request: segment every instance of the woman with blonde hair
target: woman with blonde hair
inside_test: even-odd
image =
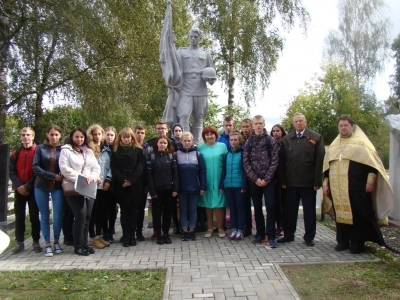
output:
[[[114,181],[114,189],[120,205],[121,213],[121,224],[123,232],[123,247],[136,246],[135,233],[136,228],[137,208],[142,196],[142,175],[145,161],[143,151],[139,143],[136,141],[133,130],[131,128],[125,127],[119,133],[114,143],[114,149],[112,153],[111,165]]]
[[[89,245],[98,249],[102,249],[111,245],[108,241],[103,239],[102,234],[102,230],[105,219],[105,211],[107,199],[107,192],[110,186],[112,177],[110,164],[111,160],[111,153],[107,149],[102,146],[105,138],[105,131],[99,124],[95,124],[90,126],[87,132],[89,146],[93,151],[96,158],[100,166],[100,177],[96,184],[98,184],[97,189],[96,198],[94,202],[89,225]]]
[[[106,193],[107,195],[105,211],[105,217],[103,225],[103,239],[110,243],[114,243],[113,235],[115,232],[115,225],[117,214],[117,207],[116,198],[112,185]],[[113,149],[113,144],[117,135],[117,132],[114,126],[108,126],[105,130],[105,134],[106,134],[104,142],[101,148],[106,151],[111,156]],[[113,183],[110,184],[113,185]]]

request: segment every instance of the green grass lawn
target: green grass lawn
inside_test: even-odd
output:
[[[166,270],[162,269],[157,269],[153,270],[97,270],[45,271],[24,271],[0,272],[0,299],[80,299],[152,299],[161,299],[163,293]]]
[[[283,270],[298,293],[301,299],[313,300],[326,299],[342,300],[349,299],[353,300],[358,299],[400,299],[400,265],[394,262],[392,263],[360,263],[338,264],[324,264],[300,266],[281,266]]]
[[[374,263],[356,263],[318,264],[299,266],[280,266],[301,298],[309,300],[325,299],[329,300],[364,299],[400,299],[400,264],[398,256],[372,243],[367,243],[366,251],[383,260],[382,262]],[[320,223],[335,231],[335,226],[334,221],[329,219]]]

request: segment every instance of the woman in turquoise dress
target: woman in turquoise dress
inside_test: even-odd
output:
[[[225,237],[225,232],[223,228],[223,224],[225,201],[225,195],[219,191],[219,184],[222,173],[224,158],[227,152],[226,146],[224,143],[216,142],[218,134],[215,128],[211,126],[203,128],[202,137],[205,143],[198,146],[198,150],[202,155],[204,159],[206,167],[207,190],[200,198],[198,205],[206,208],[207,221],[208,229],[205,235],[206,238],[210,238],[213,231],[213,212],[216,215],[218,228],[218,233],[221,238]]]

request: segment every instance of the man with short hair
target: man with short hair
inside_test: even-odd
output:
[[[243,141],[243,145],[252,134],[252,122],[250,119],[246,118],[247,119],[243,119],[241,123],[241,132],[243,139],[244,143]]]
[[[253,202],[257,233],[252,243],[261,243],[267,235],[270,247],[275,249],[277,246],[275,239],[275,215],[274,176],[278,165],[279,159],[278,154],[279,148],[274,139],[269,136],[265,131],[265,119],[260,115],[256,115],[253,119],[254,134],[247,141],[244,146],[243,157],[243,165],[250,182],[250,191]],[[267,213],[266,225],[262,208],[263,206],[263,195],[265,200],[265,205]]]
[[[350,249],[350,253],[355,254],[362,252],[366,241],[372,241],[384,247],[385,243],[376,218],[383,219],[390,213],[393,206],[394,198],[390,183],[383,164],[374,147],[365,134],[347,115],[341,115],[337,123],[339,134],[329,147],[324,160],[324,172],[323,191],[326,196],[330,196],[332,200],[324,199],[324,207],[329,202],[328,207],[333,208],[336,224],[336,238],[337,242],[336,251]]]
[[[168,136],[168,126],[165,122],[161,120],[162,121],[158,121],[155,125],[156,132],[157,136],[156,137],[149,140],[147,142],[151,149],[153,146],[153,144],[158,137],[164,136]]]
[[[232,118],[233,117],[227,116],[229,117],[225,117],[223,123],[223,131],[219,136],[217,139],[217,142],[220,142],[225,144],[228,150],[230,146],[229,134],[233,131],[234,127],[234,122]]]
[[[142,201],[138,204],[137,209],[137,218],[136,237],[138,241],[144,241],[145,239],[143,235],[143,227],[147,197],[148,187],[147,171],[144,167],[142,176],[143,188],[143,194]],[[136,140],[142,147],[145,160],[144,165],[150,157],[151,152],[151,148],[145,140],[146,132],[145,126],[141,124],[137,124],[134,130],[134,135]]]
[[[304,241],[307,246],[314,246],[314,239],[316,232],[316,191],[322,186],[322,168],[325,151],[323,137],[319,134],[305,127],[307,123],[305,116],[300,113],[295,113],[293,117],[293,124],[295,131],[288,134],[284,137],[281,143],[281,153],[279,167],[279,175],[282,188],[286,189],[286,197],[283,210],[283,221],[284,237],[278,240],[278,243],[284,243],[294,241],[295,236],[300,198],[303,207],[305,230]]]
[[[42,251],[39,243],[40,235],[40,229],[39,210],[34,195],[34,184],[35,178],[32,167],[36,145],[33,141],[35,134],[33,130],[29,127],[22,128],[20,133],[21,139],[21,145],[19,149],[12,152],[10,158],[9,173],[9,177],[12,182],[12,186],[14,190],[15,234],[17,243],[15,247],[12,251],[13,254],[17,254],[25,249],[24,241],[26,209],[26,203],[28,203],[30,220],[32,229],[32,236],[33,242],[32,246],[34,251],[38,253]]]
[[[252,220],[251,199],[251,194],[249,190],[248,190],[244,193],[243,197],[245,202],[245,214],[246,216],[245,227],[243,235],[245,237],[250,236],[252,233]],[[243,119],[241,123],[241,133],[243,140],[243,146],[247,140],[251,137],[252,133],[252,122],[251,120],[247,118],[248,119]],[[248,177],[247,180],[247,186],[251,185],[250,184]]]

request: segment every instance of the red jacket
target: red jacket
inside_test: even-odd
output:
[[[34,156],[36,148],[36,144],[34,144],[29,148],[24,148],[22,144],[19,150],[19,155],[17,160],[16,150],[11,153],[10,159],[9,172],[9,176],[12,182],[13,189],[17,189],[20,185],[25,185],[26,189],[33,190],[35,177],[32,169]]]

